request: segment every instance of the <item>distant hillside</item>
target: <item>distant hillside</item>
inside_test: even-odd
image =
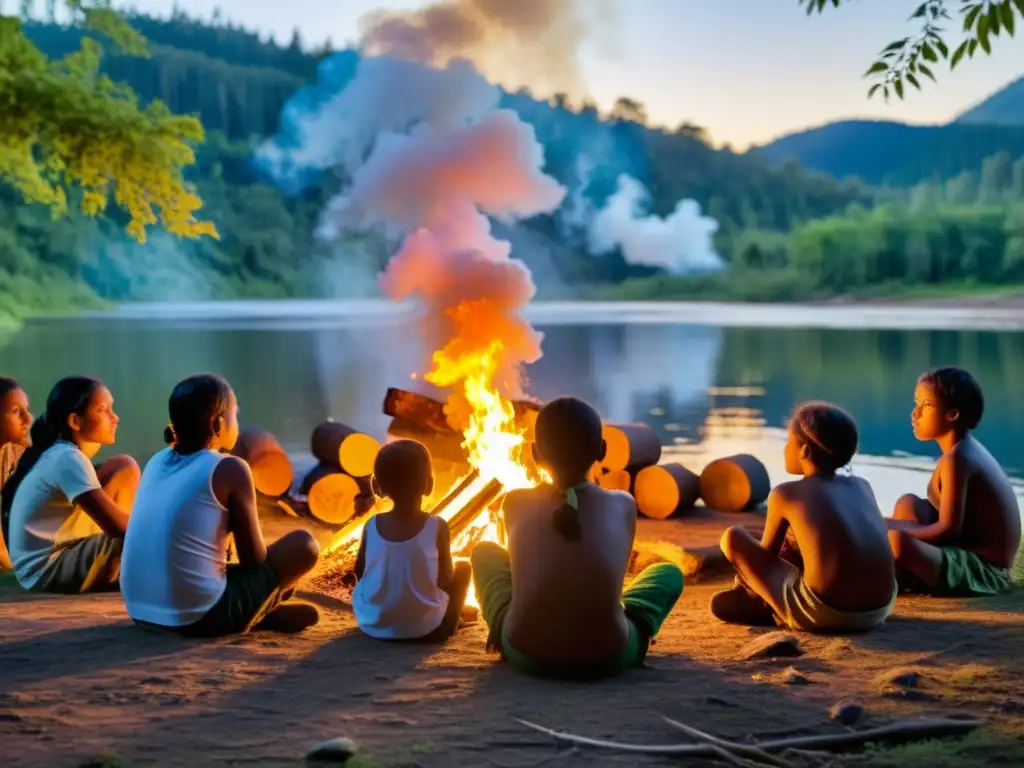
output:
[[[1021,77],[998,91],[980,103],[961,114],[954,122],[965,124],[984,124],[1024,126],[1024,77]]]
[[[870,185],[911,186],[923,180],[952,178],[964,171],[977,172],[986,157],[1005,151],[1014,159],[1024,155],[1024,126],[961,123],[933,126],[918,126],[886,121],[844,121],[829,124],[785,136],[763,147],[750,150],[774,165],[793,158],[806,168],[827,173],[841,179],[855,177]]]

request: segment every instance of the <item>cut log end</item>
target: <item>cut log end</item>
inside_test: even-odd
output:
[[[307,500],[310,514],[319,521],[328,525],[339,526],[350,520],[356,513],[357,500],[362,490],[355,479],[342,473],[327,474],[315,482],[310,488]]]
[[[372,436],[361,433],[354,433],[348,437],[341,443],[338,453],[338,460],[341,468],[346,472],[354,477],[365,477],[372,474],[376,458],[381,448],[380,443]]]
[[[601,463],[607,470],[624,470],[630,467],[639,468],[657,464],[660,459],[662,450],[660,437],[653,428],[645,424],[637,423],[633,424],[604,424],[603,435],[606,446],[605,456]]]
[[[706,505],[716,510],[727,512],[738,512],[754,508],[766,500],[770,492],[770,480],[766,467],[755,457],[748,454],[739,454],[715,460],[706,466],[699,479],[699,492]]]
[[[251,469],[255,488],[261,494],[275,498],[287,493],[294,479],[294,471],[290,458],[272,434],[260,429],[247,429],[240,434],[233,451],[234,455],[246,461]]]
[[[603,489],[607,490],[629,492],[632,484],[632,478],[630,474],[627,470],[608,470],[597,475],[596,484]]]
[[[666,519],[694,506],[699,496],[699,477],[681,464],[669,464],[646,467],[637,474],[634,486],[634,494],[639,512],[647,517],[655,519]]]

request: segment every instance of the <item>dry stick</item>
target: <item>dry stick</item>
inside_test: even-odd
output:
[[[735,754],[726,749],[709,742],[706,746],[710,748],[713,757],[717,757],[723,761],[732,765],[738,766],[741,768],[761,768],[766,763],[746,759]]]
[[[747,745],[728,741],[703,732],[697,729],[661,715],[661,719],[673,727],[685,733],[695,740],[716,746],[735,755],[741,755],[755,760],[784,768],[792,768],[790,763],[782,759],[769,754],[757,745]]]
[[[879,728],[844,734],[833,734],[783,739],[759,743],[759,748],[767,752],[776,752],[791,748],[832,749],[863,744],[893,736],[904,738],[946,736],[965,734],[981,726],[984,721],[976,720],[964,720],[939,719],[901,721]],[[699,756],[714,756],[714,751],[706,744],[685,744],[651,745],[631,744],[595,739],[557,731],[522,719],[516,720],[524,726],[552,737],[559,741],[636,753]]]

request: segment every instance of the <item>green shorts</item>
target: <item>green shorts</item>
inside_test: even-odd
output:
[[[934,593],[939,596],[959,597],[992,596],[1003,594],[1009,589],[1011,582],[1009,570],[987,563],[973,552],[955,547],[942,548],[942,563],[939,584]]]
[[[123,539],[101,534],[97,534],[58,546],[48,561],[31,591],[61,594],[78,594],[90,592],[118,591]]]
[[[555,679],[600,679],[616,675],[628,669],[642,666],[651,640],[658,632],[684,590],[684,577],[680,568],[667,562],[654,563],[639,574],[625,586],[622,596],[622,606],[629,625],[629,634],[625,648],[615,658],[596,661],[545,661],[533,659],[517,651],[508,643],[504,626],[505,618],[511,605],[513,593],[511,567],[508,553],[496,544],[484,543],[477,546],[471,557],[474,582],[482,616],[489,629],[488,646],[500,648],[504,657],[516,668],[526,673]]]
[[[249,567],[229,563],[226,570],[227,583],[223,595],[203,617],[192,624],[176,627],[169,627],[136,620],[140,625],[167,631],[186,637],[201,638],[210,638],[247,633],[266,618],[284,599],[286,591],[281,589],[277,575],[268,561],[259,566]]]

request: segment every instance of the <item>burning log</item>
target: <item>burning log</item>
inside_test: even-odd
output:
[[[757,506],[767,499],[771,488],[769,475],[764,465],[754,456],[747,454],[740,454],[718,459],[707,465],[699,477],[699,494],[707,506],[716,510],[728,512],[738,512]]]
[[[338,422],[326,421],[315,428],[311,437],[311,452],[321,463],[338,468],[354,478],[366,477],[372,474],[374,462],[381,446],[375,438]]]
[[[500,481],[496,479],[491,479],[465,504],[452,515],[448,520],[453,540],[476,519],[479,514],[485,510],[503,494],[503,487]]]
[[[700,480],[696,474],[679,464],[647,466],[637,474],[634,487],[634,494],[639,512],[647,517],[657,519],[666,519],[679,512],[693,507],[699,497]]]
[[[645,467],[657,464],[661,457],[662,448],[661,441],[656,431],[650,426],[640,423],[630,424],[604,424],[603,435],[606,445],[606,453],[601,463],[607,470],[622,470],[631,469],[635,472]]]
[[[261,429],[252,428],[241,432],[232,453],[247,462],[251,468],[255,487],[260,494],[271,497],[279,497],[288,491],[294,478],[294,470],[287,454],[273,435]]]
[[[421,427],[440,432],[455,432],[461,434],[459,430],[449,422],[443,403],[428,396],[396,388],[388,388],[382,407],[384,414],[396,419],[401,419]],[[532,401],[518,400],[512,402],[517,423],[524,425],[529,423],[531,419],[542,408],[541,404]]]

